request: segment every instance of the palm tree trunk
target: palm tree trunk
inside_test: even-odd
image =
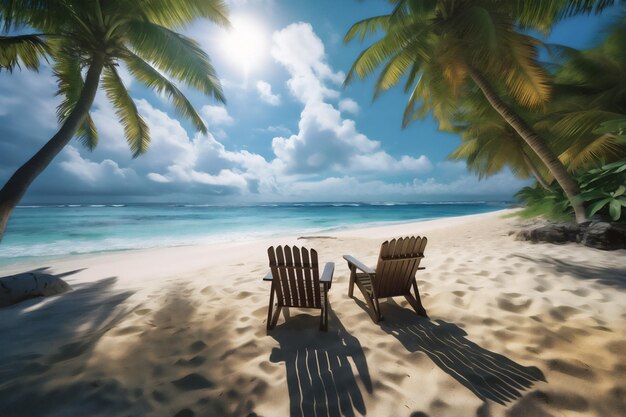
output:
[[[582,223],[587,221],[584,204],[579,195],[579,189],[577,183],[567,171],[565,167],[540,136],[509,106],[501,99],[495,90],[482,74],[474,68],[468,65],[468,72],[471,78],[480,89],[491,105],[522,138],[537,155],[549,170],[566,194],[574,210],[577,222]]]
[[[67,145],[87,116],[95,97],[104,63],[103,58],[99,57],[94,57],[88,70],[83,89],[74,109],[58,131],[36,154],[25,163],[13,174],[0,191],[0,241],[2,238],[10,215],[31,184],[43,170],[47,167],[63,148]]]
[[[550,186],[546,181],[543,176],[528,155],[522,150],[522,157],[526,165],[542,188],[546,190],[550,190]]]

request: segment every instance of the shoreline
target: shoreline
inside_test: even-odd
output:
[[[513,208],[505,208],[483,213],[420,220],[379,222],[362,223],[328,229],[315,229],[304,234],[289,232],[283,235],[260,236],[256,238],[201,242],[167,246],[159,246],[131,249],[104,249],[100,251],[28,257],[6,257],[0,258],[0,276],[8,275],[3,270],[13,270],[38,264],[50,262],[54,263],[68,259],[86,258],[136,252],[154,251],[178,248],[200,247],[209,248],[222,245],[235,246],[261,242],[271,242],[281,239],[292,241],[314,235],[357,236],[363,236],[368,233],[373,237],[384,237],[387,230],[394,234],[389,238],[400,236],[404,227],[413,228],[419,225],[429,230],[445,227],[467,220],[478,219],[482,216],[500,215],[504,216],[519,209]]]

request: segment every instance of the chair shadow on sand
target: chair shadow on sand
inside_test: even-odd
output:
[[[354,362],[360,381],[369,394],[373,391],[372,384],[364,352],[358,339],[349,334],[335,313],[329,308],[329,332],[321,332],[317,331],[317,317],[300,315],[291,318],[268,334],[278,341],[281,346],[272,350],[270,361],[276,363],[281,362],[285,363],[290,401],[290,417],[312,417],[355,416],[355,410],[362,415],[366,414],[365,403],[350,361]]]
[[[525,367],[502,355],[488,350],[467,339],[467,333],[456,325],[442,320],[431,320],[418,316],[412,311],[390,301],[382,305],[385,319],[378,324],[387,333],[397,338],[409,352],[424,352],[438,367],[467,388],[483,401],[490,400],[502,405],[521,397],[524,391],[532,387],[535,382],[546,380],[541,370],[533,366]],[[365,304],[358,299],[356,303],[365,309]]]

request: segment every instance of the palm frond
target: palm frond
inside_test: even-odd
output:
[[[165,93],[172,102],[180,115],[192,121],[198,130],[205,134],[208,130],[202,119],[197,113],[195,109],[182,92],[171,82],[146,62],[133,53],[129,51],[125,61],[131,74],[149,88],[153,89],[160,94]]]
[[[621,142],[619,138],[614,135],[608,134],[603,134],[585,143],[580,141],[575,144],[562,153],[559,157],[567,166],[571,172],[599,165],[600,161],[604,161],[608,160],[613,161],[623,159],[626,155],[626,147]]]
[[[133,100],[130,96],[114,66],[109,66],[105,68],[102,84],[107,96],[113,105],[123,127],[127,141],[134,157],[136,157],[146,152],[150,142],[149,128],[139,113]]]
[[[389,26],[389,15],[382,15],[380,16],[376,16],[365,19],[353,24],[344,37],[344,42],[347,43],[354,39],[358,34],[359,41],[363,41],[366,36],[375,34],[380,30],[387,30]]]
[[[226,102],[219,80],[207,54],[202,50],[196,42],[182,35],[172,31],[162,26],[147,22],[134,21],[129,23],[127,35],[134,53],[166,74],[191,86],[221,102]]]
[[[58,87],[56,95],[61,97],[61,102],[57,107],[57,116],[59,124],[63,124],[74,109],[84,86],[84,81],[81,74],[81,68],[79,60],[72,57],[64,56],[57,56],[53,69],[55,75],[58,83]],[[98,140],[98,135],[96,127],[90,115],[87,115],[87,117],[76,132],[76,137],[87,149],[92,150],[97,146]]]
[[[33,71],[37,71],[41,60],[46,60],[46,57],[49,52],[49,47],[46,41],[38,35],[29,35],[7,36],[0,36],[0,71],[5,69],[11,72],[16,68],[21,68],[21,65]]]
[[[230,23],[228,17],[229,13],[227,3],[223,0],[146,0],[137,5],[138,9],[150,22],[169,28],[178,28],[190,23],[197,18],[205,18],[221,26],[229,27]]]
[[[507,62],[506,71],[504,75],[504,81],[510,93],[522,106],[531,108],[540,106],[548,102],[551,92],[550,79],[545,70],[538,65],[537,60],[537,55],[536,40],[528,36],[515,33],[508,34],[513,38],[508,44],[510,53]]]
[[[86,119],[79,128],[76,133],[76,137],[81,143],[84,147],[91,151],[95,149],[98,143],[98,134],[97,129],[91,115],[87,115]]]

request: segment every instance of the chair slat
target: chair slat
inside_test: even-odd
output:
[[[277,267],[277,261],[276,256],[275,249],[272,245],[272,247],[268,248],[268,255],[270,263],[270,267],[272,274],[272,284],[276,292],[277,298],[277,302],[280,306],[284,304],[284,299],[282,291],[282,285],[280,279],[280,273]]]
[[[284,250],[282,246],[278,246],[276,249],[277,264],[277,268],[279,272],[279,279],[282,290],[283,298],[283,305],[288,306],[291,304],[292,297],[289,282],[289,278],[285,267],[285,263]]]
[[[294,265],[292,255],[291,247],[287,245],[284,248],[286,271],[288,275],[288,279],[291,297],[291,306],[299,306],[299,297],[295,275]]]
[[[304,273],[308,307],[315,307],[315,297],[313,280],[309,255],[309,253],[307,249],[303,247],[301,251],[303,268]]]
[[[301,306],[309,307],[308,297],[306,292],[305,287],[303,276],[303,266],[301,261],[300,250],[297,246],[293,246],[292,251],[294,265],[298,287],[298,292]]]
[[[311,262],[311,269],[313,281],[313,287],[314,299],[315,307],[321,307],[320,287],[319,276],[318,256],[316,251],[313,249],[310,250]]]

